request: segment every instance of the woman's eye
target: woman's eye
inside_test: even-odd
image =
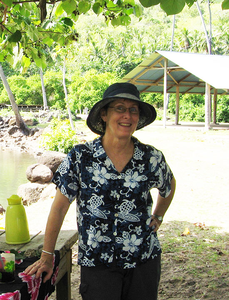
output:
[[[116,109],[118,112],[125,112],[126,110],[126,108],[122,106],[117,106]]]
[[[129,108],[130,113],[137,114],[139,112],[138,108],[134,107],[130,107],[132,108]]]

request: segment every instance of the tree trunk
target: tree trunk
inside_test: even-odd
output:
[[[17,104],[16,104],[14,96],[10,88],[8,83],[1,65],[0,66],[0,75],[3,82],[3,84],[6,90],[9,97],[10,102],[12,107],[12,109],[15,115],[16,120],[16,124],[22,132],[23,134],[28,135],[30,134],[30,130],[24,122],[19,112],[19,110]]]
[[[48,109],[47,100],[45,88],[43,76],[43,71],[41,67],[40,70],[40,75],[42,88],[43,102],[44,110]]]
[[[68,96],[65,80],[65,75],[66,71],[65,64],[65,59],[64,57],[63,70],[63,84],[65,96],[65,99],[67,106],[68,113],[71,126],[71,129],[74,130],[74,126],[72,118],[71,112],[68,101]]]
[[[175,24],[176,18],[175,20],[175,15],[173,15],[173,22],[172,33],[171,40],[170,51],[173,51],[174,38],[175,30]]]
[[[198,1],[198,0],[196,1],[196,5],[201,19],[204,31],[206,38],[207,46],[208,50],[208,54],[211,54],[211,43],[206,27],[204,19],[202,14],[201,11]]]

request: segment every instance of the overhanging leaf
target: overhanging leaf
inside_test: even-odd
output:
[[[34,61],[39,68],[45,69],[47,65],[44,59],[42,58],[35,58]]]
[[[87,1],[80,1],[78,7],[80,14],[83,13],[87,13],[91,7],[91,4]]]
[[[222,9],[224,10],[229,9],[229,0],[224,0],[222,4]]]
[[[38,35],[39,35],[38,31],[34,26],[30,26],[29,28],[28,26],[27,34],[32,41],[34,41],[38,40]]]
[[[131,18],[129,16],[125,15],[120,18],[121,20],[121,25],[126,26],[130,24],[131,22]]]
[[[117,8],[117,5],[111,1],[110,1],[106,4],[107,6],[107,8],[112,9],[113,8]]]
[[[140,3],[145,7],[150,7],[156,5],[160,3],[160,0],[140,0]]]
[[[31,62],[29,58],[24,56],[22,58],[22,64],[23,68],[28,68],[30,66]]]
[[[73,21],[69,18],[62,18],[61,21],[66,25],[72,27],[73,25]]]
[[[22,37],[21,32],[18,30],[16,30],[10,37],[9,35],[8,41],[11,42],[15,42],[15,43],[20,41]]]
[[[13,2],[12,0],[4,0],[2,1],[6,6],[11,7]]]
[[[53,39],[48,36],[42,40],[42,42],[50,47],[51,47],[54,41],[53,40]]]
[[[76,8],[76,4],[75,0],[66,0],[62,2],[62,7],[67,14],[69,14],[73,12]]]
[[[187,3],[188,7],[190,7],[197,1],[195,0],[186,0],[186,5]]]
[[[128,4],[132,6],[135,6],[135,1],[133,0],[124,0],[124,2],[123,0],[124,4]]]
[[[121,21],[120,18],[115,18],[111,20],[112,27],[113,26],[115,27],[121,25]]]
[[[183,9],[185,5],[185,0],[161,0],[160,4],[161,8],[165,11],[167,15],[174,15],[180,13]]]
[[[94,3],[94,4],[92,8],[95,14],[99,15],[103,10],[99,2],[98,2]]]
[[[141,6],[140,5],[136,5],[134,8],[134,15],[139,18],[141,16],[143,11]]]
[[[62,15],[64,12],[64,10],[62,6],[62,2],[60,2],[57,6],[55,11],[55,15],[58,17]]]

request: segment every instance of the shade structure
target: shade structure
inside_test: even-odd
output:
[[[122,78],[121,82],[130,82],[136,85],[140,92],[141,93],[166,93],[187,94],[185,93],[207,95],[214,94],[216,107],[216,95],[219,94],[224,95],[229,94],[229,82],[228,78],[229,62],[229,56],[221,55],[215,55],[166,51],[156,51],[130,72]],[[208,109],[210,99],[207,99],[205,114],[209,114]],[[205,116],[205,120],[208,124],[209,122],[210,115]]]

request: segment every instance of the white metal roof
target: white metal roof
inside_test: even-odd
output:
[[[180,94],[190,93],[205,94],[205,82],[212,86],[211,93],[214,93],[214,89],[217,89],[217,94],[229,94],[229,80],[228,76],[229,72],[229,56],[221,55],[213,55],[205,54],[189,53],[166,51],[156,51],[146,59],[124,77],[121,81],[124,82],[130,82],[136,85],[140,92],[146,92],[163,93],[164,79],[164,63],[166,58],[168,60],[167,71],[167,93],[176,93],[178,85]]]

